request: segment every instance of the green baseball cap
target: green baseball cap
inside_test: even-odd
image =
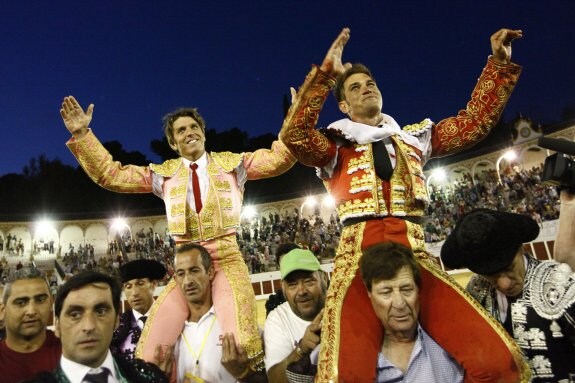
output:
[[[310,271],[312,272],[320,270],[321,268],[319,261],[311,251],[302,249],[293,249],[283,256],[280,262],[280,270],[281,278],[283,279],[292,272],[298,270]]]

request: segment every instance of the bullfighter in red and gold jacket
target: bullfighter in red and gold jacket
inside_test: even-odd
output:
[[[521,356],[520,351],[503,329],[486,315],[466,292],[444,273],[426,253],[421,223],[428,201],[423,166],[429,158],[448,155],[465,150],[484,138],[497,122],[522,69],[511,61],[511,40],[523,36],[521,31],[502,29],[491,37],[492,53],[464,110],[435,124],[429,119],[402,129],[391,117],[382,113],[382,96],[370,71],[361,64],[343,64],[341,59],[344,47],[349,38],[349,29],[345,28],[334,42],[320,67],[314,67],[299,90],[280,133],[280,138],[301,163],[316,168],[335,204],[344,227],[335,260],[335,267],[327,295],[321,333],[321,347],[316,382],[366,382],[375,380],[377,356],[382,344],[383,330],[372,308],[358,271],[358,265],[363,249],[378,242],[393,241],[412,247],[422,268],[421,324],[430,335],[466,369],[466,382],[487,381],[528,381],[530,373]],[[331,124],[324,131],[314,130],[321,109],[330,90],[334,89],[339,109],[350,117]]]

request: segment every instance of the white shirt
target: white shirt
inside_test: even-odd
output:
[[[78,363],[66,358],[63,354],[60,361],[60,366],[64,373],[71,383],[82,383],[84,380],[84,378],[88,372],[100,372],[99,369],[95,369]],[[107,367],[110,371],[110,375],[108,375],[108,383],[118,383],[118,378],[113,359],[111,352],[108,350],[107,356],[103,363],[100,367]]]
[[[137,311],[133,309],[132,310],[133,316],[137,324],[140,329],[143,329],[144,325],[144,322],[139,318],[143,318],[141,317],[146,316],[146,318],[148,318],[150,314],[150,309],[146,314],[142,314]]]
[[[198,177],[202,202],[202,207],[206,200],[209,188],[209,178],[207,168],[208,162],[207,153],[205,152],[195,163],[199,166],[196,170]],[[153,193],[164,200],[163,187],[164,178],[152,172],[152,185]],[[195,204],[191,180],[191,174],[190,176],[190,182],[187,188],[187,192],[186,199],[191,209],[195,210]],[[192,162],[182,157],[183,164],[191,173],[190,165]]]
[[[266,372],[275,365],[283,361],[296,347],[296,345],[303,336],[311,321],[304,320],[294,314],[287,301],[270,312],[265,322],[264,328],[265,360]]]
[[[214,310],[213,305],[208,312],[202,316],[198,322],[185,322],[185,326],[182,334],[176,344],[177,376],[177,383],[183,383],[186,373],[195,374],[205,380],[206,383],[232,383],[237,381],[225,368],[221,363],[222,351],[222,341],[223,335]],[[199,352],[199,361],[197,356]],[[198,360],[197,369],[196,362]]]

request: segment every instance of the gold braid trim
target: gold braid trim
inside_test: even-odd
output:
[[[307,76],[285,118],[279,137],[298,161],[307,166],[316,167],[321,167],[328,163],[332,154],[333,144],[322,134],[314,129],[317,123],[320,112],[330,91],[336,83],[334,79],[314,66]]]
[[[160,176],[165,177],[172,177],[183,163],[182,158],[172,159],[166,161],[161,164],[149,164],[152,171]]]
[[[524,358],[520,349],[513,339],[498,321],[488,313],[480,303],[475,299],[447,273],[442,270],[437,263],[430,258],[431,256],[425,250],[415,251],[414,249],[414,254],[420,266],[425,269],[438,279],[442,281],[453,289],[469,303],[475,310],[492,328],[500,337],[510,352],[520,373],[520,383],[527,383],[531,381],[531,370],[528,363]]]
[[[321,334],[321,346],[316,381],[321,382],[338,381],[338,369],[340,340],[341,318],[341,313],[344,299],[359,266],[359,260],[362,254],[361,248],[361,244],[363,240],[363,234],[366,223],[362,222],[355,225],[344,227],[338,249],[330,284],[325,301],[324,316]]]
[[[231,172],[240,165],[243,157],[243,153],[221,152],[212,152],[210,154],[212,158],[219,166],[221,168],[227,173]]]
[[[137,345],[134,354],[136,358],[143,359],[144,357],[144,345],[147,341],[149,334],[150,328],[153,322],[153,320],[159,308],[162,304],[166,297],[173,289],[178,287],[177,286],[174,278],[171,278],[169,282],[162,291],[158,297],[153,303],[150,309],[150,313],[145,323],[143,328]]]
[[[232,291],[235,304],[235,312],[237,329],[240,339],[237,341],[242,344],[246,351],[248,356],[250,367],[253,371],[263,371],[265,368],[263,347],[257,324],[257,313],[255,297],[253,288],[250,282],[249,273],[235,240],[235,234],[216,239],[217,249],[215,254],[218,254],[219,264],[229,283]]]
[[[434,130],[433,156],[438,157],[459,152],[472,146],[484,138],[497,123],[521,73],[521,67],[515,64],[502,65],[497,63],[490,58],[487,63],[472,93],[471,98],[464,110],[459,111],[457,116],[444,119],[438,123]]]

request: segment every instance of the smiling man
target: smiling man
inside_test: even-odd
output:
[[[73,137],[68,141],[67,145],[91,179],[102,187],[113,191],[127,193],[153,193],[164,200],[169,230],[177,244],[189,242],[200,243],[207,248],[213,260],[215,275],[213,282],[214,304],[220,314],[221,324],[225,331],[234,333],[236,338],[247,350],[254,368],[263,370],[263,349],[257,326],[257,317],[254,292],[249,279],[249,275],[236,241],[236,231],[239,226],[245,182],[279,175],[290,169],[296,160],[282,142],[276,140],[270,149],[261,149],[247,153],[213,152],[208,154],[205,149],[205,121],[195,108],[178,109],[164,117],[164,131],[169,145],[180,157],[163,163],[146,166],[123,165],[113,159],[89,128],[94,107],[90,105],[85,112],[73,96],[64,98],[60,112],[65,125]],[[168,330],[151,325],[150,332],[159,333],[165,338],[167,344],[174,344],[180,334],[176,331],[187,318],[183,315],[176,315],[170,310],[163,310],[164,314],[174,321]],[[173,300],[181,307],[182,311],[186,310],[186,303],[180,295],[175,294],[164,300],[168,306]],[[152,362],[154,349],[144,349],[142,357]]]
[[[53,332],[46,329],[51,315],[52,301],[48,281],[39,269],[26,267],[13,274],[5,285],[0,308],[4,317],[6,328],[6,338],[0,342],[0,381],[7,383],[16,383],[32,377],[41,371],[50,371],[56,367],[61,354],[61,345]]]
[[[360,272],[375,313],[385,329],[384,339],[378,356],[376,382],[406,382],[449,383],[463,382],[464,371],[457,362],[430,337],[419,324],[421,278],[420,269],[411,250],[407,247],[393,242],[386,242],[369,247],[365,250],[360,262]]]
[[[287,301],[270,312],[265,322],[264,333],[264,341],[266,353],[265,359],[267,374],[270,381],[278,383],[287,382],[286,369],[290,364],[298,361],[303,358],[309,358],[313,350],[319,345],[322,313],[325,301],[327,286],[327,279],[325,273],[321,270],[320,263],[311,251],[302,249],[293,249],[283,256],[280,262],[280,272],[282,279],[282,288]]]
[[[167,378],[162,371],[155,366],[140,360],[128,360],[113,357],[109,349],[113,333],[118,324],[121,293],[121,286],[114,278],[100,273],[88,271],[75,275],[59,288],[55,301],[55,331],[62,343],[62,355],[58,367],[51,373],[41,374],[33,382],[55,381],[65,383],[100,382],[114,383],[143,382],[167,382]]]

